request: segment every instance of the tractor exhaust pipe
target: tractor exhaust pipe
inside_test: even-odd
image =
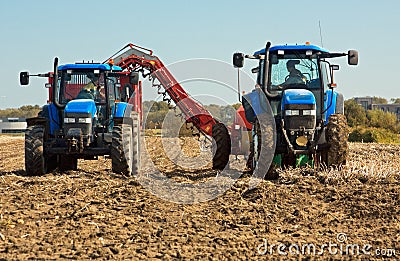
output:
[[[264,73],[263,74],[263,84],[261,87],[263,91],[266,95],[267,96],[271,98],[277,97],[279,95],[278,93],[274,94],[270,93],[268,90],[269,72],[269,62],[270,64],[269,57],[269,50],[271,46],[271,42],[267,42],[266,44],[265,51],[264,64],[264,68],[262,68]]]
[[[58,57],[55,57],[54,61],[53,74],[53,79],[52,94],[52,98],[53,102],[58,109],[63,109],[65,108],[65,104],[60,104],[58,100],[58,90],[57,86],[58,82]]]
[[[267,42],[266,45],[265,50],[264,65],[263,72],[264,70],[263,77],[263,83],[262,90],[265,92],[267,88],[268,84],[269,74],[268,76],[269,70],[268,72],[269,66],[269,49],[271,45],[271,42]]]

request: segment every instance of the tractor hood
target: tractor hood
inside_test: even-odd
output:
[[[94,118],[96,114],[96,106],[94,101],[90,99],[76,99],[78,100],[73,100],[67,103],[66,107],[65,108],[65,113],[82,113],[89,114]]]
[[[284,91],[282,98],[282,109],[283,111],[285,105],[294,104],[308,104],[315,105],[316,101],[315,97],[312,92],[304,89],[289,89]]]

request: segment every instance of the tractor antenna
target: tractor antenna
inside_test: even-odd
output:
[[[320,35],[321,47],[323,47],[323,43],[322,32],[321,22],[319,19],[319,33]]]

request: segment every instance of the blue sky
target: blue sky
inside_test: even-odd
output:
[[[59,57],[61,64],[85,60],[102,61],[126,44],[131,42],[154,50],[155,54],[166,64],[194,58],[206,58],[215,59],[231,63],[233,53],[239,51],[250,53],[263,47],[267,41],[277,44],[302,44],[308,41],[317,45],[321,44],[318,22],[321,21],[323,46],[332,51],[346,51],[350,49],[357,49],[360,55],[359,66],[353,67],[347,66],[345,57],[334,61],[342,67],[336,76],[338,88],[346,98],[368,95],[389,98],[400,97],[400,85],[396,79],[398,74],[399,52],[395,50],[400,40],[400,1],[376,1],[372,3],[359,1],[238,1],[234,0],[226,1],[207,0],[199,1],[112,1],[92,0],[78,1],[74,0],[62,1],[39,0],[35,1],[5,1],[0,2],[0,32],[2,61],[0,73],[1,78],[0,91],[0,109],[20,106],[26,104],[37,104],[42,105],[46,102],[47,96],[43,78],[32,78],[29,87],[19,87],[19,72],[26,70],[35,73],[51,71],[54,57]],[[223,88],[205,87],[201,91],[205,93],[210,92],[217,96],[225,96],[228,101],[236,102],[236,95],[232,93],[228,95]],[[143,91],[145,99],[152,99],[156,97],[156,90],[147,88]],[[257,64],[252,61],[246,61],[248,65],[245,69],[249,74],[249,69]],[[198,85],[188,87],[188,91],[196,93]],[[251,85],[243,88],[250,91]]]

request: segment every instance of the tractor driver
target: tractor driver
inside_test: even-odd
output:
[[[100,84],[99,77],[93,76],[92,77],[88,75],[87,77],[90,79],[90,82],[84,86],[77,96],[76,98],[79,99],[90,99],[94,100],[103,99],[105,98],[104,93],[104,89],[102,93],[101,90],[105,87]]]
[[[306,84],[307,78],[297,69],[296,69],[295,65],[300,63],[300,61],[298,60],[289,60],[286,64],[287,69],[289,73],[285,78],[285,82],[282,83],[277,86],[280,90],[281,89],[286,85],[293,84]]]

